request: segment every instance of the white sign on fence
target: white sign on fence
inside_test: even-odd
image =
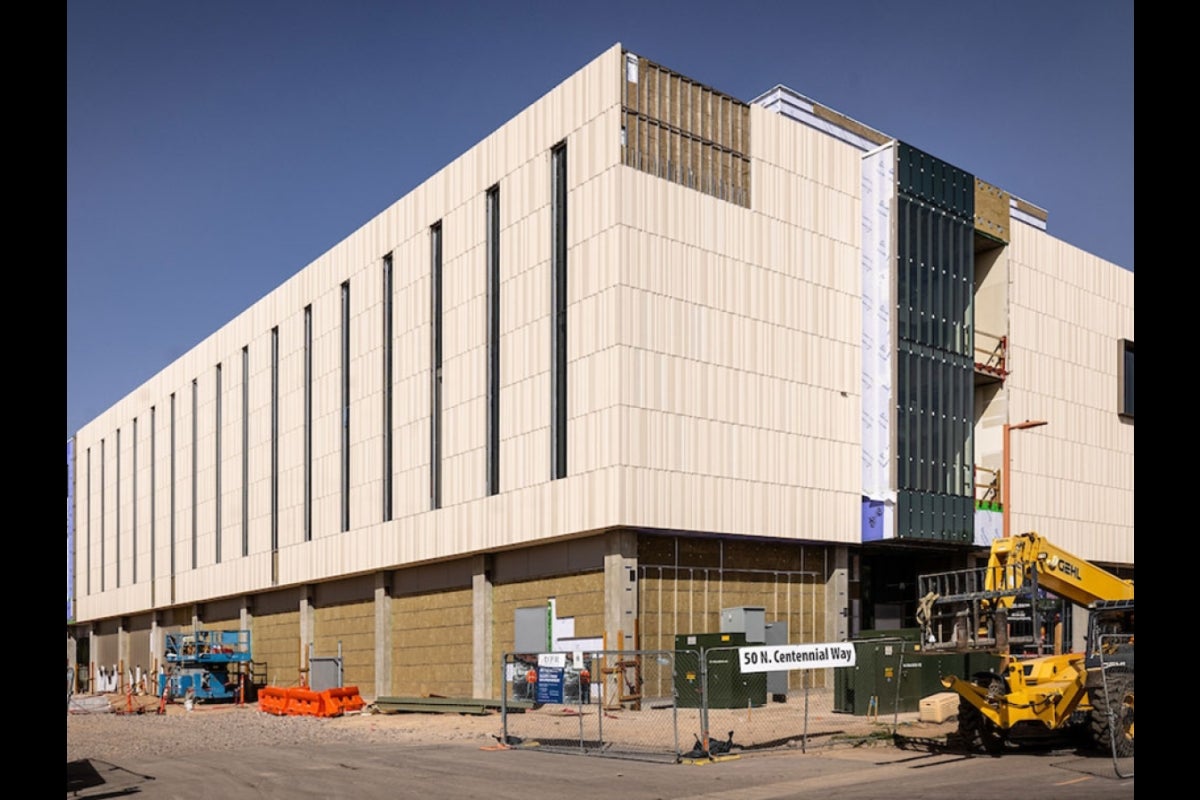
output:
[[[739,662],[741,671],[745,673],[856,666],[856,649],[852,643],[828,643],[824,644],[762,646],[739,648]]]

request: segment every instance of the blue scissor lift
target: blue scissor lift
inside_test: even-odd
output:
[[[189,697],[199,700],[238,700],[240,690],[251,691],[249,671],[252,658],[249,630],[196,630],[165,634],[164,671],[159,676],[159,694],[166,692],[172,697]]]

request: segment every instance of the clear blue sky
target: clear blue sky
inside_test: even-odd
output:
[[[1134,270],[1133,0],[961,0],[792,2],[438,2],[226,0],[67,0],[67,436],[74,432],[615,43],[747,102],[779,83],[928,152],[1049,211],[1049,231],[1061,240]]]

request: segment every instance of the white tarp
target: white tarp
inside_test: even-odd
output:
[[[889,144],[864,154],[862,166],[862,475],[863,494],[866,498],[883,504],[883,538],[893,538],[896,491],[891,484],[890,462],[892,457],[890,420],[893,403],[892,388],[892,290],[895,256],[893,249],[893,209],[895,202],[895,145]]]

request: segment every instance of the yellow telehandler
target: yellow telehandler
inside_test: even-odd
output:
[[[958,737],[970,747],[996,754],[1007,745],[1041,744],[1068,735],[1120,757],[1132,757],[1134,749],[1134,584],[1055,546],[1035,532],[994,540],[986,567],[919,576],[918,618],[925,652],[987,652],[1002,655],[1000,672],[981,672],[967,677],[943,675],[942,684],[959,695]],[[1063,653],[1047,641],[1047,626],[1040,609],[1046,592],[1089,610],[1085,653]]]

